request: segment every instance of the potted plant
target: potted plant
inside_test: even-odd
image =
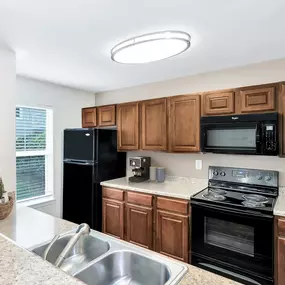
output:
[[[7,192],[5,190],[3,181],[1,177],[0,178],[0,220],[4,219],[11,213],[13,206],[13,201],[12,197],[9,197]]]

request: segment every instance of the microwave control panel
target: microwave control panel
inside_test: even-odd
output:
[[[272,152],[276,151],[277,143],[277,138],[276,125],[270,124],[267,124],[263,125],[263,133],[264,143],[263,147],[266,152]]]

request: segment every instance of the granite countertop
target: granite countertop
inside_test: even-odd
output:
[[[0,263],[0,284],[9,285],[83,285],[84,283],[70,276],[63,271],[57,268],[25,249],[45,242],[52,239],[54,235],[68,231],[76,228],[76,225],[67,221],[43,213],[31,208],[22,207],[15,209],[7,219],[0,221],[0,250],[1,254]],[[236,282],[190,265],[188,265],[188,272],[179,283],[179,285],[236,285],[241,284]]]
[[[137,183],[129,182],[127,177],[120,178],[101,182],[101,185],[113,188],[128,190],[147,193],[152,194],[177,198],[185,199],[189,200],[193,195],[206,188],[208,184],[208,179],[199,179],[183,177],[168,177],[166,181],[162,183],[160,183],[149,181]]]
[[[285,217],[285,187],[283,186],[281,187],[279,187],[279,195],[276,202],[274,209],[274,215],[279,216]]]

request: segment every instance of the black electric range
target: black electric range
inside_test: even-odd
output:
[[[191,199],[191,263],[202,268],[209,270],[245,284],[249,284],[274,285],[273,263],[274,259],[273,253],[274,231],[274,225],[273,210],[278,194],[278,172],[274,171],[210,166],[208,178],[209,178],[208,187],[195,195]]]

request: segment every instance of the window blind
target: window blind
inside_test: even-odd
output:
[[[47,109],[34,108],[30,107],[17,107],[16,111],[16,180],[17,200],[22,200],[34,197],[45,195],[48,189],[49,174],[53,173],[50,169],[52,166],[52,161],[51,157],[52,153],[50,153],[52,140],[47,138],[50,132],[49,126],[53,125],[49,123],[49,114]]]

